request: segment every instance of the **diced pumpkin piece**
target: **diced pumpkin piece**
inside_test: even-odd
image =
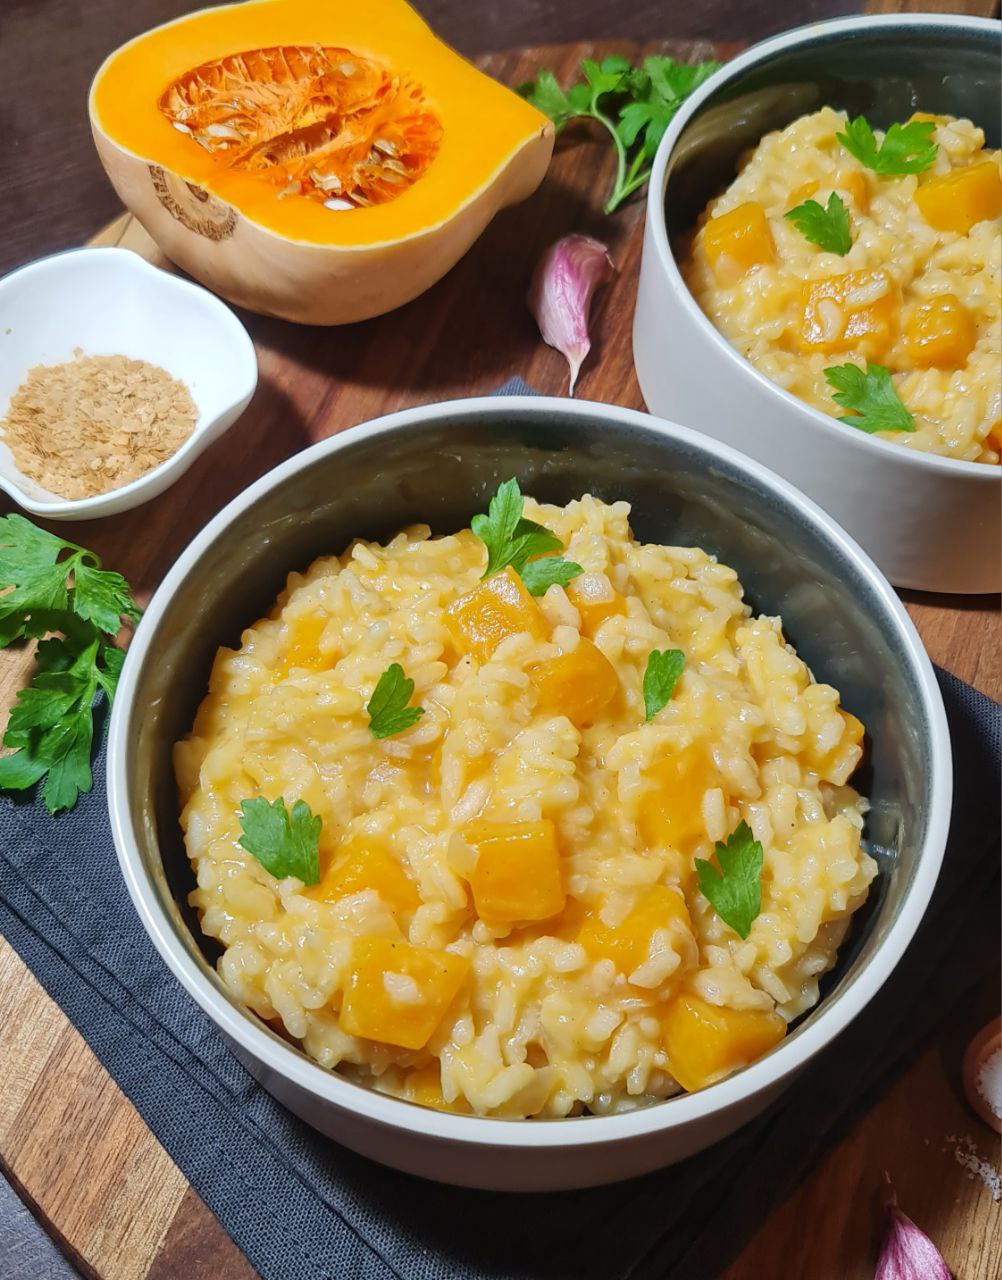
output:
[[[426,1045],[470,972],[470,960],[448,952],[421,948],[403,941],[379,937],[357,939],[353,946],[351,966],[340,1017],[341,1028],[350,1034],[410,1049],[418,1049]]]
[[[691,921],[685,900],[681,893],[667,886],[655,885],[641,891],[640,900],[619,924],[612,926],[604,924],[598,908],[589,911],[578,935],[578,940],[592,960],[610,959],[621,973],[629,975],[648,959],[652,937],[656,930],[681,926],[691,932]]]
[[[278,678],[285,678],[295,667],[318,671],[331,669],[337,662],[337,654],[322,652],[318,646],[328,619],[322,614],[309,614],[300,616],[289,625],[289,646],[277,663],[276,672]]]
[[[802,293],[800,344],[804,351],[836,352],[854,350],[874,360],[885,352],[894,340],[900,306],[900,290],[890,275],[881,269],[850,272],[843,275],[805,282]]]
[[[555,827],[549,819],[508,824],[481,821],[472,824],[464,830],[464,837],[478,855],[470,880],[477,915],[491,926],[545,920],[561,912],[565,903],[565,893]]]
[[[747,202],[707,222],[703,231],[703,242],[708,261],[721,282],[727,284],[757,265],[773,261],[775,257],[775,246],[763,206],[755,202]]]
[[[853,205],[858,212],[865,213],[869,210],[870,192],[866,177],[859,169],[843,169],[836,174],[834,185],[835,189],[848,195]]]
[[[1002,179],[997,165],[992,161],[984,161],[927,179],[919,185],[915,194],[915,200],[925,221],[936,230],[955,232],[964,236],[978,222],[997,217],[1002,213]]]
[[[702,750],[691,747],[660,760],[649,770],[648,777],[655,785],[643,798],[638,826],[646,844],[668,846],[681,850],[704,835],[702,803],[706,791],[715,784],[716,772],[712,762]]]
[[[972,316],[954,294],[942,294],[920,303],[911,310],[904,325],[911,362],[920,367],[959,368],[964,364],[976,341],[976,330]]]
[[[789,208],[794,208],[814,196],[818,190],[820,183],[816,180],[810,180],[796,187],[790,194],[788,200]]]
[[[733,1071],[757,1060],[782,1040],[787,1030],[785,1021],[777,1013],[748,1010],[737,1010],[710,1004],[696,995],[682,992],[670,1002],[663,1023],[664,1042],[671,1073],[683,1088],[690,1092],[703,1088]]]
[[[840,711],[844,724],[843,736],[837,745],[823,754],[809,753],[809,758],[820,779],[841,784],[845,782],[854,770],[860,758],[859,750],[865,735],[865,727],[857,717],[848,712]]]
[[[538,604],[510,566],[480,583],[472,590],[452,603],[446,611],[447,624],[457,645],[463,653],[470,653],[483,662],[491,657],[501,642],[509,636],[525,632],[540,640],[547,639],[548,630],[545,618]]]
[[[410,1071],[405,1079],[404,1092],[406,1099],[420,1105],[447,1112],[470,1113],[471,1109],[465,1098],[460,1096],[452,1103],[446,1103],[441,1085],[441,1063],[436,1059],[425,1066]]]
[[[610,587],[602,577],[594,574],[582,574],[571,582],[567,590],[568,597],[579,613],[581,620],[580,632],[592,638],[601,624],[611,616],[625,616],[627,612],[625,598]]]
[[[616,696],[620,685],[615,669],[602,652],[587,638],[581,637],[575,650],[531,666],[530,675],[538,691],[537,709],[545,713],[563,714],[579,728],[591,724]]]
[[[949,117],[944,115],[918,111],[913,113],[909,119],[909,123],[916,122],[930,122],[938,125],[942,125],[948,123]]]
[[[321,849],[321,857],[326,863],[320,882],[303,892],[319,901],[331,902],[367,890],[374,890],[397,918],[413,913],[422,902],[416,887],[392,853],[377,840],[359,835],[345,840],[326,860]]]

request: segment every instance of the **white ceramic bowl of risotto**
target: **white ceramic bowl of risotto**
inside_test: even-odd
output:
[[[822,511],[772,472],[698,433],[614,406],[510,396],[408,409],[345,432],[288,460],[239,496],[192,541],[156,593],[132,641],[115,704],[109,738],[109,803],[121,869],[137,910],[165,962],[265,1088],[317,1129],[367,1156],[415,1174],[456,1184],[508,1190],[554,1190],[616,1181],[682,1159],[734,1131],[763,1108],[863,1007],[892,972],[922,917],[936,881],[950,819],[951,754],[943,707],[930,661],[893,590],[858,546]],[[865,768],[857,785],[871,802],[863,841],[880,870],[811,1012],[794,1022],[781,1044],[751,1066],[700,1091],[619,1113],[519,1120],[442,1112],[373,1090],[325,1068],[251,1012],[216,971],[220,948],[203,934],[188,900],[195,884],[181,835],[172,746],[189,731],[216,653],[267,612],[290,571],[305,569],[317,555],[342,552],[355,537],[383,541],[418,521],[445,535],[467,526],[502,481],[512,475],[539,501],[563,504],[588,492],[607,502],[630,501],[634,534],[646,543],[700,547],[737,571],[754,613],[782,614],[787,638],[821,682],[829,681],[868,728]]]
[[[932,256],[959,253],[957,238],[945,249],[916,213],[910,224],[903,208],[916,178],[903,179],[896,196],[857,218],[851,194],[845,193],[857,238],[845,259],[813,249],[782,216],[783,209],[811,195],[811,185],[793,181],[812,165],[801,136],[783,135],[757,169],[758,187],[744,174],[741,199],[761,199],[779,248],[772,294],[749,273],[737,286],[700,295],[731,334],[724,336],[686,284],[690,237],[705,206],[732,186],[741,157],[765,137],[827,107],[866,116],[878,130],[921,111],[968,119],[985,131],[987,147],[999,148],[999,23],[966,17],[904,15],[837,20],[798,29],[758,44],[722,68],[683,105],[660,146],[650,183],[634,336],[634,356],[641,388],[650,412],[686,423],[756,458],[796,484],[838,520],[898,587],[940,592],[995,593],[1002,583],[1002,470],[997,462],[968,461],[915,447],[935,432],[959,453],[978,455],[978,436],[996,450],[1002,428],[990,429],[1002,397],[997,364],[998,220],[974,228],[981,242],[992,236],[993,268],[979,272],[975,287],[994,315],[995,338],[983,338],[960,370],[906,369],[901,395],[912,403],[919,432],[912,436],[874,436],[840,423],[820,366],[862,358],[863,351],[804,357],[788,354],[798,299],[783,288],[783,270],[807,279],[878,267],[904,278],[905,302],[933,295],[970,279],[970,252],[951,276]],[[953,134],[946,141],[966,151],[970,138]],[[815,184],[822,203],[835,180]],[[737,196],[721,199],[720,212],[730,209]],[[878,184],[867,175],[871,197]]]

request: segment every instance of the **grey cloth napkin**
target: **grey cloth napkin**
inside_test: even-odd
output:
[[[957,787],[950,843],[939,883],[925,921],[896,971],[860,1017],[808,1067],[774,1108],[717,1147],[661,1172],[608,1188],[547,1195],[507,1195],[443,1187],[377,1166],[313,1132],[261,1089],[159,960],[128,899],[115,860],[105,799],[103,750],[96,761],[94,790],[56,821],[30,796],[0,800],[0,930],[72,1021],[174,1160],[265,1280],[667,1280],[710,1280],[736,1255],[771,1211],[856,1122],[929,1041],[939,1024],[984,973],[985,954],[992,954],[999,867],[998,777],[1002,755],[1002,708],[945,672],[938,672],[953,735]]]

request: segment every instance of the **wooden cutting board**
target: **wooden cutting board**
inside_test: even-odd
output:
[[[143,604],[183,547],[216,511],[257,477],[304,446],[373,416],[412,404],[489,392],[515,373],[544,393],[564,394],[567,380],[563,358],[541,343],[523,299],[532,267],[545,246],[569,231],[586,231],[608,242],[619,276],[596,300],[593,352],[578,383],[578,396],[643,409],[632,366],[631,325],[642,232],[641,202],[607,219],[598,208],[613,171],[612,150],[588,130],[567,130],[543,188],[527,203],[501,214],[463,261],[428,294],[390,316],[342,329],[309,329],[245,314],[260,360],[260,387],[246,415],[171,490],[142,509],[74,528],[73,538],[95,549],[109,566],[126,574]],[[0,938],[0,1167],[85,1275],[108,1280],[167,1280],[181,1275],[234,1280],[254,1273],[78,1035]],[[909,1211],[933,1231],[958,1277],[989,1276],[1002,1265],[1002,1216],[982,1185],[957,1163],[946,1137],[971,1133],[983,1158],[998,1160],[993,1136],[968,1113],[935,1048],[926,1055],[791,1200],[775,1213],[728,1276],[861,1280],[872,1275],[870,1194],[888,1168]],[[995,600],[907,597],[907,604],[934,659],[990,694],[1002,696],[1002,628]],[[573,45],[486,56],[479,65],[505,83],[517,84],[548,64],[565,83],[593,45]],[[957,1046],[993,1013],[998,983],[988,975],[981,1005],[963,1011],[943,1036],[949,1062],[959,1060]],[[608,41],[596,53],[668,52],[687,59],[729,55],[735,46],[669,42],[645,47]],[[92,242],[123,245],[165,266],[143,229],[124,214]],[[25,674],[26,660],[0,654],[0,707],[6,707]]]

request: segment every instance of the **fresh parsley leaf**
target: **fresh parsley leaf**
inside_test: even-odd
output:
[[[523,517],[524,499],[516,479],[512,478],[500,485],[497,492],[490,502],[487,515],[475,515],[471,521],[471,529],[487,548],[488,562],[482,578],[491,576],[509,565],[521,575],[530,559],[564,548],[561,540],[541,525]]]
[[[242,801],[240,806],[241,846],[253,855],[269,873],[278,879],[294,876],[306,886],[320,881],[319,840],[322,824],[321,816],[313,815],[307,803],[298,799],[289,812],[282,797],[270,804],[263,796]]]
[[[788,211],[784,216],[793,223],[807,240],[830,252],[843,256],[848,253],[852,245],[849,213],[844,203],[835,192],[830,192],[826,208],[811,198]]]
[[[834,389],[833,401],[852,412],[840,417],[840,421],[871,434],[880,431],[895,431],[912,432],[916,430],[913,416],[902,402],[893,384],[889,370],[884,366],[868,363],[865,372],[855,364],[847,364],[826,368],[823,373],[827,381]]]
[[[98,629],[113,635],[120,629],[122,615],[135,622],[140,615],[122,575],[102,570],[99,558],[88,550],[56,537],[19,515],[11,514],[0,518],[0,605],[0,647],[16,639],[41,634],[52,629],[50,614],[67,611],[94,623]]]
[[[0,648],[20,639],[40,638],[35,657],[36,671],[30,687],[19,692],[2,741],[13,753],[0,758],[0,789],[24,790],[47,776],[41,799],[53,814],[72,807],[80,794],[93,786],[90,762],[94,733],[94,703],[100,689],[112,700],[125,655],[110,643],[125,617],[135,621],[140,616],[124,577],[104,570],[95,554],[45,531],[22,516],[0,516]]]
[[[553,121],[558,131],[563,127],[567,120],[578,113],[560,87],[552,71],[544,68],[540,70],[536,80],[527,82],[519,86],[518,92],[534,107]]]
[[[722,64],[712,61],[690,65],[665,57],[647,57],[640,66],[632,66],[627,59],[611,55],[600,62],[587,58],[580,63],[583,80],[562,91],[551,70],[541,69],[536,80],[520,86],[519,93],[553,120],[558,130],[570,120],[578,118],[594,119],[608,131],[617,152],[616,181],[605,205],[606,212],[613,212],[620,204],[649,180],[654,155],[666,129],[684,99]]]
[[[747,823],[742,820],[725,843],[717,842],[714,849],[720,870],[710,861],[697,858],[695,862],[700,890],[720,917],[744,940],[749,936],[751,926],[761,909],[761,875],[763,863],[763,847],[754,837]]]
[[[394,662],[380,677],[366,708],[370,722],[370,730],[374,738],[380,739],[395,735],[412,727],[425,713],[423,708],[408,705],[414,691],[414,681],[406,677],[400,664]]]
[[[581,565],[562,557],[548,555],[529,562],[521,572],[522,580],[527,590],[534,596],[542,596],[551,585],[558,584],[564,587],[584,571]]]
[[[863,164],[881,176],[898,176],[923,172],[935,162],[938,145],[931,139],[935,129],[934,121],[912,121],[906,124],[894,123],[887,130],[882,143],[878,146],[873,130],[864,116],[858,116],[846,124],[845,132],[835,134],[843,146]]]
[[[671,698],[676,684],[685,666],[685,655],[681,650],[671,649],[663,651],[653,650],[649,656],[643,680],[643,689],[647,722],[651,721],[667,704]]]

